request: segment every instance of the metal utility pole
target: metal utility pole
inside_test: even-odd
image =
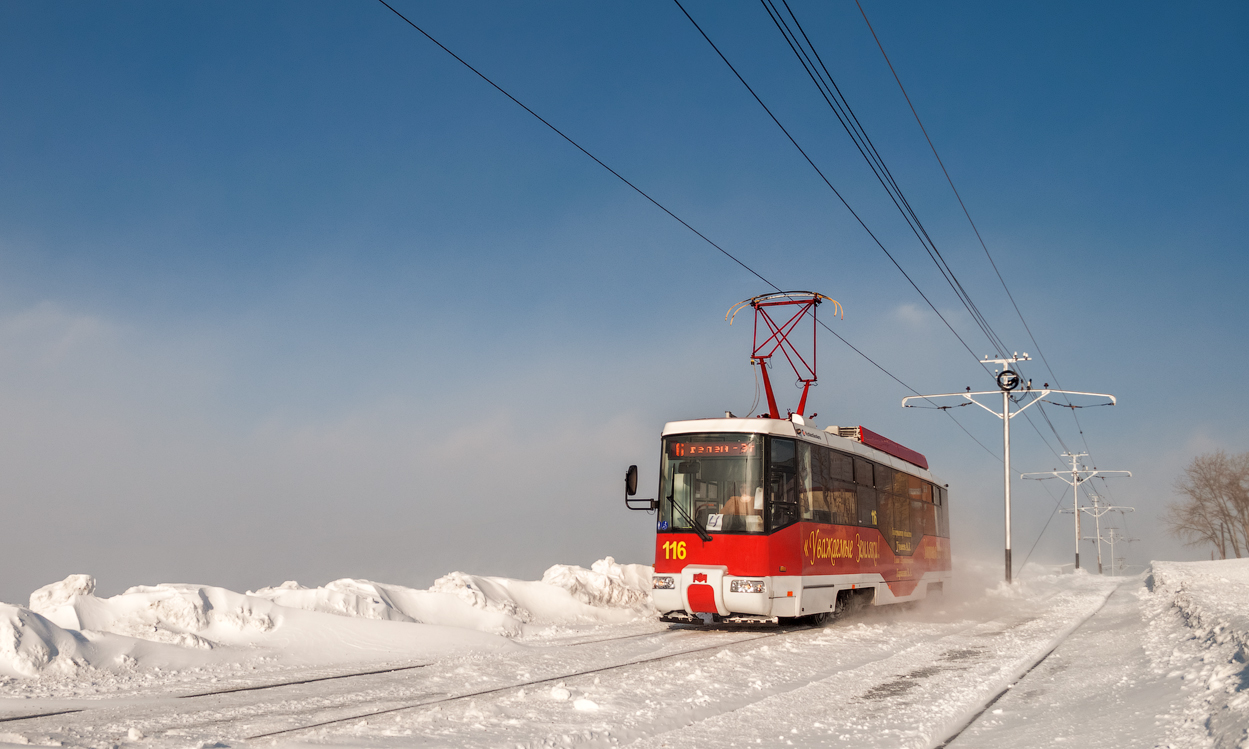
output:
[[[1126,560],[1123,558],[1119,558],[1115,556],[1114,546],[1116,542],[1130,543],[1140,540],[1135,538],[1130,538],[1117,528],[1110,528],[1108,531],[1108,539],[1111,549],[1111,561],[1112,575],[1117,574],[1115,573],[1117,563]],[[1120,570],[1123,565],[1119,565]]]
[[[1104,575],[1103,571],[1101,547],[1103,540],[1100,529],[1100,518],[1109,512],[1116,511],[1121,513],[1134,512],[1134,508],[1125,506],[1104,505],[1100,504],[1101,496],[1090,492],[1089,497],[1092,501],[1092,505],[1080,508],[1082,512],[1091,515],[1095,520],[1095,527],[1098,556],[1098,573]],[[1113,567],[1114,552],[1112,546],[1111,557]]]
[[[1115,474],[1126,474],[1129,478],[1133,474],[1129,471],[1102,471],[1095,468],[1091,469],[1081,467],[1078,461],[1079,457],[1087,457],[1086,453],[1067,453],[1062,454],[1071,459],[1072,465],[1070,471],[1060,471],[1028,473],[1021,474],[1021,478],[1027,479],[1044,480],[1051,478],[1058,478],[1072,487],[1073,491],[1073,505],[1072,512],[1075,517],[1075,569],[1080,569],[1079,548],[1079,543],[1081,539],[1081,527],[1080,518],[1082,509],[1079,505],[1079,489],[1080,485],[1097,476],[1107,477]],[[1099,574],[1100,570],[1100,547],[1099,549]]]
[[[1030,379],[1025,385],[1018,374],[1010,366],[1031,359],[1026,352],[1021,355],[1017,353],[1010,357],[996,358],[984,357],[980,363],[997,365],[996,381],[999,387],[999,391],[987,391],[956,393],[910,396],[902,400],[903,407],[915,407],[907,401],[954,397],[961,397],[1003,420],[1004,468],[1003,472],[1004,492],[1005,564],[1005,580],[1012,583],[1011,528],[1010,420],[1052,393],[1110,398],[1110,406],[1116,403],[1114,396],[1107,394],[1050,389],[1047,382],[1042,389],[1033,390]],[[976,400],[974,396],[995,395],[1001,394],[1002,401],[1001,412],[997,411]],[[1023,384],[1025,388],[1013,398],[1011,393]],[[1012,413],[1009,406],[1013,402],[1017,404],[1016,410]],[[943,410],[954,406],[936,406]],[[1022,402],[1029,397],[1028,403]],[[963,402],[960,406],[970,405]]]

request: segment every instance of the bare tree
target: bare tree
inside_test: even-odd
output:
[[[1221,450],[1195,457],[1185,470],[1174,486],[1181,499],[1169,505],[1163,519],[1170,533],[1191,546],[1212,545],[1222,559],[1227,559],[1229,551],[1237,558],[1249,552],[1249,453],[1231,456]]]

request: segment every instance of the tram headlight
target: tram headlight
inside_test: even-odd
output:
[[[730,592],[739,593],[763,593],[765,589],[765,584],[763,580],[732,580],[730,584]]]
[[[675,578],[670,576],[654,576],[652,579],[652,588],[659,590],[667,590],[675,588]]]

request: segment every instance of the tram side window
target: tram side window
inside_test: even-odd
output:
[[[858,520],[856,490],[852,483],[835,479],[830,481],[827,487],[825,496],[830,508],[830,523],[844,525],[854,525]]]
[[[874,488],[876,484],[872,463],[857,457],[853,459],[856,488],[856,495],[859,525],[876,527],[879,523],[878,510],[878,495]]]
[[[882,465],[876,465],[878,526],[887,543],[896,551],[896,538],[894,531],[898,524],[895,499],[897,490],[896,482],[906,475],[895,471],[890,468]]]
[[[798,444],[799,498],[801,519],[805,521],[824,523],[831,522],[831,512],[827,487],[828,481],[828,450],[804,442]]]
[[[797,521],[799,517],[797,483],[797,455],[796,444],[794,440],[778,438],[770,438],[770,461],[768,479],[770,499],[770,531],[776,531]]]
[[[949,536],[947,496],[947,490],[943,487],[936,487],[936,496],[938,501],[937,512],[937,535],[941,537],[948,538]]]
[[[898,520],[896,510],[896,495],[889,491],[878,491],[878,506],[879,528],[886,542],[897,553],[897,536],[895,532],[898,528]]]
[[[872,487],[876,486],[873,474],[873,464],[863,459],[854,458],[854,481],[861,486],[865,486]]]
[[[799,443],[798,449],[800,517],[804,521],[830,524],[853,525],[858,522],[856,492],[854,485],[850,480],[853,472],[853,463],[849,457],[821,446]]]
[[[930,502],[916,501],[911,501],[911,524],[913,536],[913,547],[919,544],[923,536],[935,536],[935,508]]]
[[[830,471],[829,478],[847,482],[854,482],[854,474],[853,459],[848,455],[831,450],[827,450]]]
[[[920,520],[914,523],[917,534],[917,542],[919,535],[937,536],[937,506],[933,503],[934,496],[933,485],[925,481],[921,484],[921,499],[919,506]]]
[[[893,473],[893,480],[891,486],[892,493],[897,496],[907,496],[908,492],[909,476],[901,471]]]
[[[914,531],[912,503],[907,496],[892,495],[891,508],[892,524],[890,541],[896,553],[906,555],[913,553],[915,543],[918,539]]]
[[[909,555],[913,550],[913,527],[909,495],[912,476],[883,466],[878,466],[878,487],[884,487],[878,490],[878,512],[880,519],[880,529],[890,547],[898,554]]]
[[[878,525],[877,493],[875,489],[866,486],[858,485],[856,489],[856,500],[858,515],[858,525],[874,527]]]

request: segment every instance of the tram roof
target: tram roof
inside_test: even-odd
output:
[[[930,471],[856,440],[842,437],[834,431],[838,427],[830,426],[822,430],[812,424],[799,425],[788,419],[750,418],[705,418],[667,422],[661,436],[707,433],[736,433],[765,434],[793,438],[812,443],[824,445],[840,451],[859,455],[903,472],[941,484]]]

